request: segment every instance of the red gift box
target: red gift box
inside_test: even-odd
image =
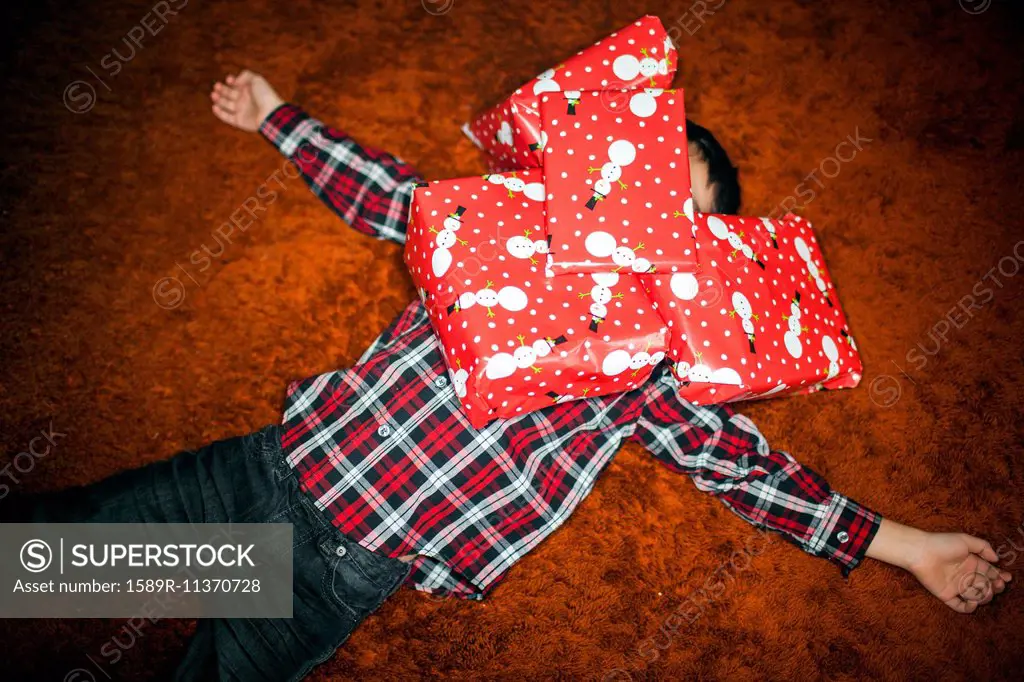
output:
[[[547,245],[543,229],[543,203],[526,196],[526,188],[540,179],[538,170],[509,174],[432,182],[415,189],[404,261],[424,299],[431,322],[441,342],[455,389],[472,424],[478,429],[494,418],[515,416],[567,400],[630,390],[642,384],[665,356],[669,329],[655,311],[637,276],[606,273],[545,276],[542,257]]]
[[[630,92],[631,99],[607,99],[601,91],[582,91],[575,114],[567,114],[561,100],[544,94],[541,101],[541,120],[548,139],[543,159],[547,185],[546,218],[551,247],[549,262],[553,273],[572,272],[632,271],[639,273],[694,270],[697,260],[692,231],[683,228],[678,213],[690,196],[690,181],[682,90],[648,90]]]
[[[531,79],[506,99],[463,127],[464,131],[476,145],[486,152],[491,170],[500,170],[541,166],[542,151],[547,139],[541,125],[539,99],[544,93],[562,93],[565,109],[570,112],[581,90],[606,90],[612,92],[635,88],[669,88],[677,66],[676,51],[659,19],[652,16],[645,16]],[[611,94],[611,99],[621,99],[623,95]],[[644,106],[642,98],[637,100],[637,107]]]
[[[698,268],[694,273],[657,274],[642,278],[655,306],[671,330],[669,355],[675,360],[675,375],[681,381],[680,395],[695,403],[716,403],[827,389],[855,387],[859,382],[864,369],[810,224],[794,214],[775,219],[696,214],[693,230],[697,242]]]
[[[491,279],[502,285],[513,284],[523,287],[543,276],[547,242],[544,224],[543,175],[538,168],[514,172],[432,182],[416,188],[411,211],[404,260],[422,293],[450,303],[461,295],[483,290]]]

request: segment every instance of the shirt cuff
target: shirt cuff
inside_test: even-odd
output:
[[[286,156],[291,156],[315,130],[319,123],[298,106],[288,103],[284,103],[268,114],[258,129],[259,133]]]
[[[833,493],[832,501],[826,514],[815,534],[813,542],[819,548],[816,553],[839,566],[843,576],[848,577],[851,571],[860,564],[880,525],[882,518],[880,514],[838,493]]]

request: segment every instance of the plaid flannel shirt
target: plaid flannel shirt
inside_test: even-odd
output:
[[[566,521],[624,442],[637,441],[672,470],[689,475],[699,489],[715,496],[740,517],[759,527],[777,531],[808,553],[831,560],[847,575],[861,560],[881,521],[879,514],[830,489],[826,481],[784,452],[772,451],[753,423],[724,405],[696,406],[678,397],[676,381],[663,365],[643,387],[624,393],[568,402],[474,429],[460,409],[439,344],[421,301],[410,304],[353,366],[292,383],[288,388],[283,421],[283,448],[289,464],[298,472],[302,486],[334,525],[367,549],[392,556],[415,555],[408,584],[423,591],[478,600],[502,578],[510,567]],[[261,133],[298,167],[312,191],[353,228],[372,237],[403,243],[412,191],[419,178],[411,167],[392,155],[357,144],[342,131],[327,127],[295,106],[286,104],[271,113],[261,126]]]

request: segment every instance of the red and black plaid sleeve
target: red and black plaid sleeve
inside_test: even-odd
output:
[[[689,475],[700,490],[716,496],[732,511],[754,525],[776,531],[808,553],[829,560],[838,565],[845,577],[861,562],[881,522],[881,515],[832,490],[821,476],[798,463],[788,453],[770,450],[764,437],[750,420],[724,405],[696,406],[680,398],[676,390],[676,382],[668,372],[646,386],[647,398],[632,439],[641,442],[658,459],[674,470]]]
[[[397,157],[374,148],[361,146],[339,129],[328,127],[295,105],[284,104],[269,114],[260,127],[260,133],[294,163],[313,192],[354,229],[373,237],[404,243],[409,209],[413,189],[420,178],[412,167]]]

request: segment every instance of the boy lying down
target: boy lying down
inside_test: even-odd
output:
[[[1011,575],[994,567],[998,557],[987,541],[962,533],[933,533],[901,525],[831,489],[826,481],[782,451],[772,451],[754,424],[725,405],[695,406],[679,398],[669,372],[662,365],[644,386],[629,392],[563,403],[474,430],[462,413],[422,303],[410,304],[352,367],[293,382],[288,388],[281,423],[81,487],[21,500],[14,519],[42,522],[280,522],[294,523],[293,619],[202,619],[177,674],[178,679],[298,680],[336,651],[361,621],[402,585],[441,595],[481,600],[512,566],[566,521],[623,443],[635,442],[752,524],[777,532],[806,552],[833,562],[847,576],[866,556],[910,571],[928,591],[957,612],[971,613],[1004,590]],[[259,133],[295,163],[314,193],[355,230],[402,244],[416,172],[397,157],[362,145],[282,100],[262,76],[244,70],[215,85],[211,95],[214,116],[240,130]],[[740,195],[736,171],[715,138],[704,128],[688,123],[695,211],[736,213]]]

